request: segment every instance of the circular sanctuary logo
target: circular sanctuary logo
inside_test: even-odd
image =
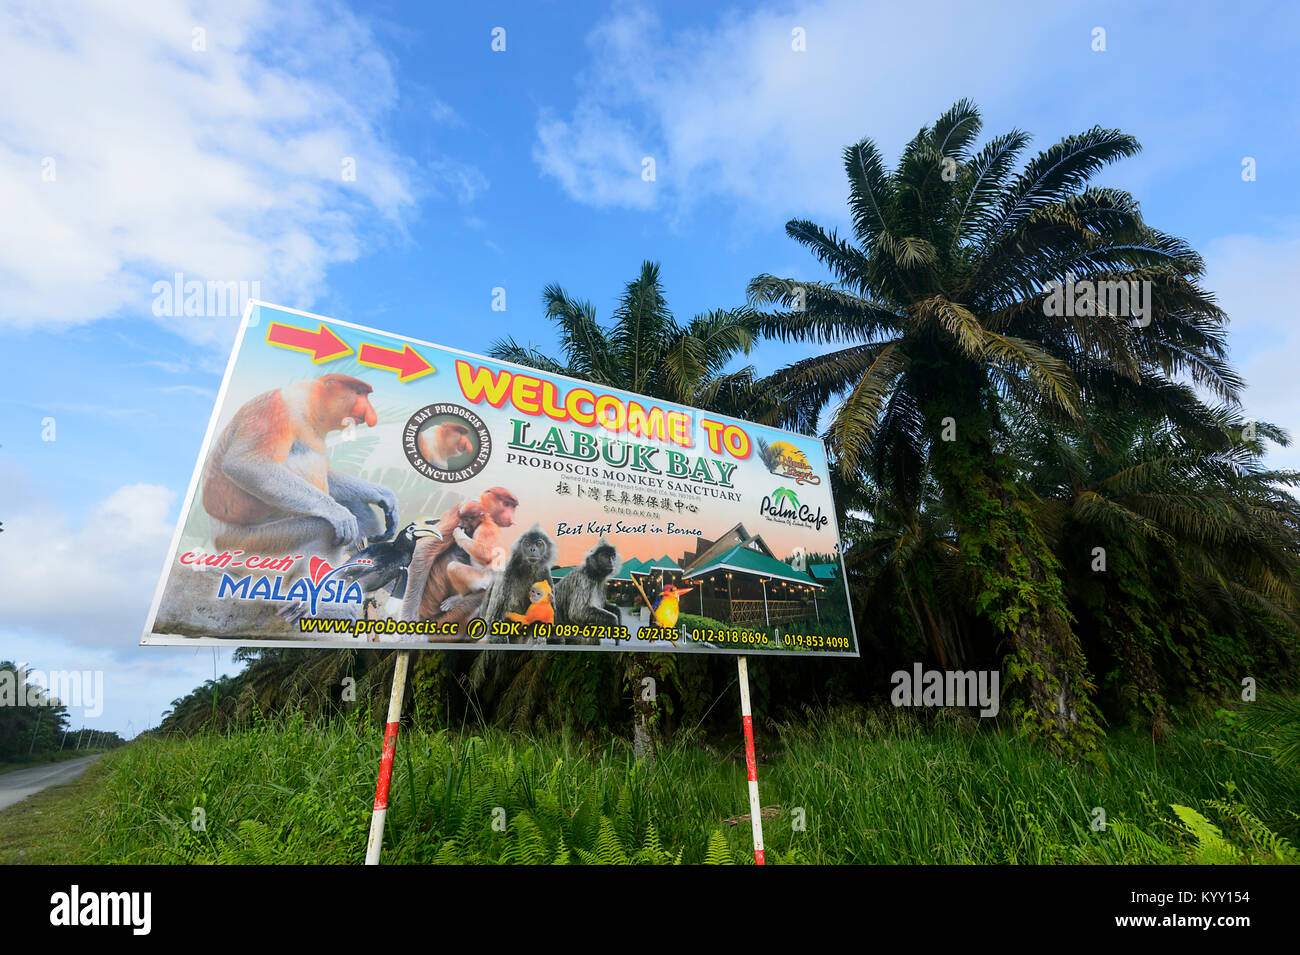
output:
[[[483,419],[470,409],[450,403],[437,403],[424,406],[408,419],[402,434],[403,450],[411,466],[428,479],[443,483],[458,483],[472,478],[484,468],[491,456],[492,442],[491,435]]]

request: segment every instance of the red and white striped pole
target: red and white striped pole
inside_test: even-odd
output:
[[[365,861],[365,865],[378,865],[380,860],[392,772],[401,714],[410,651],[400,651],[397,655],[385,730],[385,735]]]
[[[743,728],[744,732],[751,824],[753,836],[755,863],[759,865],[765,865],[762,827],[761,807],[757,783],[756,762],[747,667],[747,656],[738,656],[738,667]]]

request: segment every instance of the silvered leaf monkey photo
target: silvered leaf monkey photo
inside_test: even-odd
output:
[[[551,582],[551,569],[556,561],[557,549],[553,540],[536,524],[514,541],[505,569],[495,576],[487,592],[481,617],[490,623],[504,621],[507,613],[526,614],[531,604],[529,593],[538,581]]]
[[[620,563],[616,549],[602,536],[596,544],[584,557],[582,564],[566,575],[556,584],[554,594],[555,623],[582,626],[618,626],[622,620],[616,608],[606,601],[605,582],[617,569]]]

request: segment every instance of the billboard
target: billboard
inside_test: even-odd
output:
[[[585,650],[858,655],[822,443],[809,437],[260,302],[251,302],[243,319],[141,644],[349,647],[397,643],[409,648],[500,647]]]

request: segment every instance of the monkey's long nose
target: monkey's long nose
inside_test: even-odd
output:
[[[369,401],[362,398],[360,404],[364,405],[364,420],[369,427],[375,427],[377,423],[377,415]]]

